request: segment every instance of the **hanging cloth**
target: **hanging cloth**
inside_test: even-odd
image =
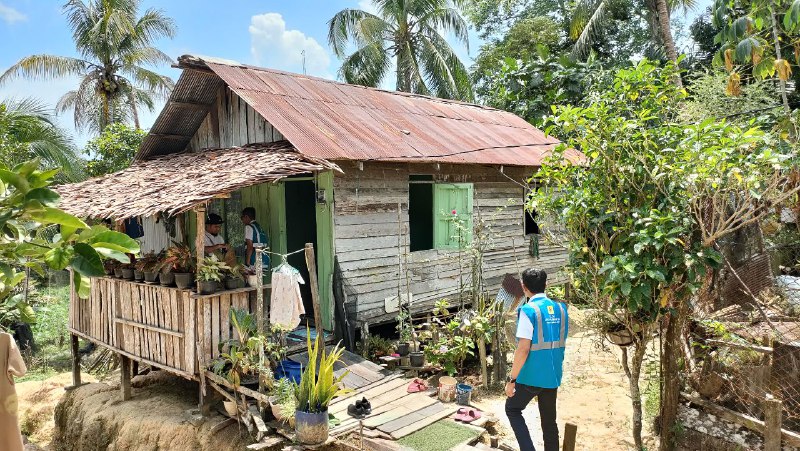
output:
[[[270,323],[275,324],[279,324],[285,327],[292,329],[296,328],[300,323],[300,317],[305,311],[299,285],[305,283],[298,270],[284,262],[273,270],[271,285]]]
[[[0,333],[0,369],[2,373],[0,380],[0,450],[7,451],[23,451],[24,448],[17,418],[18,399],[16,393],[14,378],[24,376],[27,369],[17,346],[12,336],[6,333]]]

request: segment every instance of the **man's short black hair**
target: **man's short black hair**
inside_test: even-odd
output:
[[[242,216],[248,216],[249,218],[254,220],[256,217],[256,212],[254,207],[245,207],[242,212]]]
[[[527,289],[532,293],[536,294],[545,292],[547,278],[547,274],[544,270],[535,268],[528,268],[522,274],[522,282]]]

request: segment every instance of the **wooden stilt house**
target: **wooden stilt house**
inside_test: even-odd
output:
[[[482,291],[496,293],[504,274],[515,274],[530,266],[543,267],[555,280],[565,255],[562,249],[536,240],[539,230],[534,218],[523,210],[528,180],[558,141],[510,113],[486,107],[364,87],[207,58],[184,56],[178,60],[183,73],[128,170],[60,188],[63,209],[83,217],[144,220],[147,243],[194,242],[208,211],[225,217],[224,233],[229,243],[242,245],[241,208],[252,206],[270,238],[272,253],[287,254],[314,242],[322,315],[320,327],[346,336],[357,328],[394,320],[400,302],[410,302],[413,313],[429,310],[438,299],[447,298],[455,302],[475,285],[477,273]],[[256,310],[254,288],[202,297],[191,292],[107,278],[93,279],[89,300],[71,299],[69,331],[129,357],[192,378],[217,352],[217,344],[231,335],[227,314],[232,306]],[[305,270],[302,254],[287,257],[288,264]],[[273,266],[284,259],[276,255]]]

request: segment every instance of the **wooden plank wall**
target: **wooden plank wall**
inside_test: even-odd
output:
[[[339,162],[346,175],[336,175],[334,182],[335,209],[334,214],[335,251],[341,266],[347,310],[355,313],[356,320],[377,323],[393,320],[396,314],[385,311],[385,298],[406,292],[406,266],[416,312],[430,309],[437,300],[448,297],[452,302],[457,298],[460,284],[458,251],[449,250],[431,250],[408,253],[407,264],[403,256],[408,250],[408,182],[410,174],[430,174],[439,182],[474,183],[474,207],[473,222],[477,225],[479,216],[492,231],[493,240],[484,256],[483,270],[489,292],[496,293],[505,274],[518,272],[532,266],[544,268],[550,276],[551,284],[560,282],[558,272],[567,257],[563,249],[541,242],[539,259],[529,257],[528,240],[524,235],[523,186],[507,178],[521,181],[530,176],[533,169],[504,167],[505,176],[495,167],[471,165],[448,165],[412,164],[364,163],[363,170],[348,162]],[[471,260],[465,255],[462,259],[465,284],[470,284]]]
[[[285,139],[279,132],[242,99],[233,92],[225,85],[220,91],[215,104],[204,120],[187,147],[189,151],[195,152],[207,148],[222,148],[234,146],[240,146],[251,143],[259,143],[279,141]]]

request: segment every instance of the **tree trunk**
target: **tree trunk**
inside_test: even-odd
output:
[[[770,2],[770,12],[772,21],[772,33],[776,55],[776,59],[782,59],[782,53],[780,45],[777,24],[777,19],[772,2]],[[779,79],[779,87],[781,95],[784,112],[789,115],[791,111],[788,102],[786,83],[784,80]]]
[[[644,449],[642,436],[643,422],[643,415],[641,393],[639,384],[642,366],[648,343],[647,333],[643,333],[641,341],[638,341],[634,344],[635,350],[630,361],[628,355],[627,348],[623,348],[622,363],[626,374],[629,380],[629,389],[631,397],[633,413],[632,420],[632,433],[636,449],[640,450]]]
[[[671,31],[670,24],[670,14],[667,0],[655,0],[657,11],[661,37],[668,59],[677,65],[678,54]],[[679,75],[675,77],[675,82],[678,87],[682,87],[682,81]]]
[[[660,414],[660,428],[661,432],[660,451],[666,451],[674,449],[676,440],[675,428],[682,385],[680,375],[679,359],[683,360],[683,351],[682,340],[687,311],[685,306],[682,302],[668,318],[668,322],[663,351],[661,358],[663,365],[663,390]]]

